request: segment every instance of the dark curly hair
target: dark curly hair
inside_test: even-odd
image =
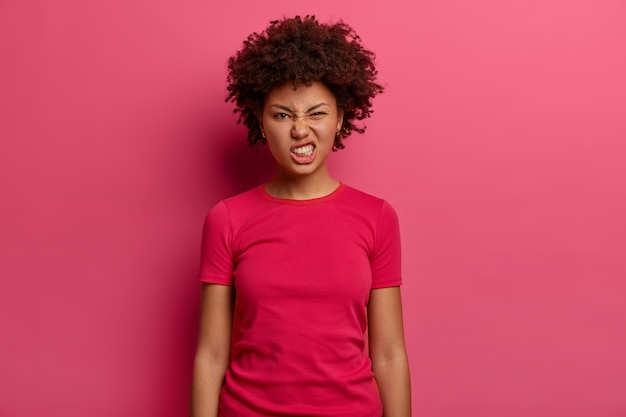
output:
[[[360,38],[350,26],[342,22],[331,24],[320,24],[313,15],[302,18],[298,16],[270,22],[270,26],[262,33],[252,33],[244,43],[243,48],[228,60],[228,96],[226,100],[236,104],[235,113],[240,112],[238,123],[243,123],[248,129],[248,144],[267,143],[262,135],[257,116],[261,113],[265,97],[272,88],[287,81],[294,81],[294,88],[299,84],[309,85],[314,81],[323,82],[335,96],[338,108],[344,112],[342,128],[334,140],[333,151],[344,148],[343,140],[353,132],[364,133],[365,125],[357,126],[354,122],[370,117],[373,98],[383,91],[383,86],[376,82],[377,71],[374,65],[374,53],[363,48]]]

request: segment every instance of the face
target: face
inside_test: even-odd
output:
[[[271,153],[278,163],[280,172],[292,176],[304,176],[322,172],[326,173],[326,160],[332,149],[335,136],[341,128],[342,120],[342,113],[337,109],[336,100],[331,91],[322,82],[313,82],[309,87],[301,83],[294,91],[293,82],[289,81],[273,88],[266,97],[260,122],[262,131],[266,138]]]

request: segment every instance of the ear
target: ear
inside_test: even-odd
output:
[[[266,138],[263,126],[261,122],[259,120],[259,126],[263,139],[265,139]]]
[[[338,114],[337,128],[336,129],[336,130],[338,134],[341,130],[343,122],[343,117],[344,113],[343,111],[339,111]]]

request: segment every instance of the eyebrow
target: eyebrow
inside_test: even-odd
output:
[[[287,112],[294,113],[294,110],[293,110],[287,106],[286,106],[279,104],[272,104],[271,107],[275,107],[279,109],[287,111]],[[323,102],[315,105],[306,110],[305,113],[308,113],[317,109],[320,107],[325,106],[329,106],[329,104]]]

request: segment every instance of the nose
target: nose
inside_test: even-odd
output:
[[[309,127],[306,122],[306,117],[294,117],[291,132],[292,137],[295,139],[299,139],[303,138],[307,136],[309,132]]]

